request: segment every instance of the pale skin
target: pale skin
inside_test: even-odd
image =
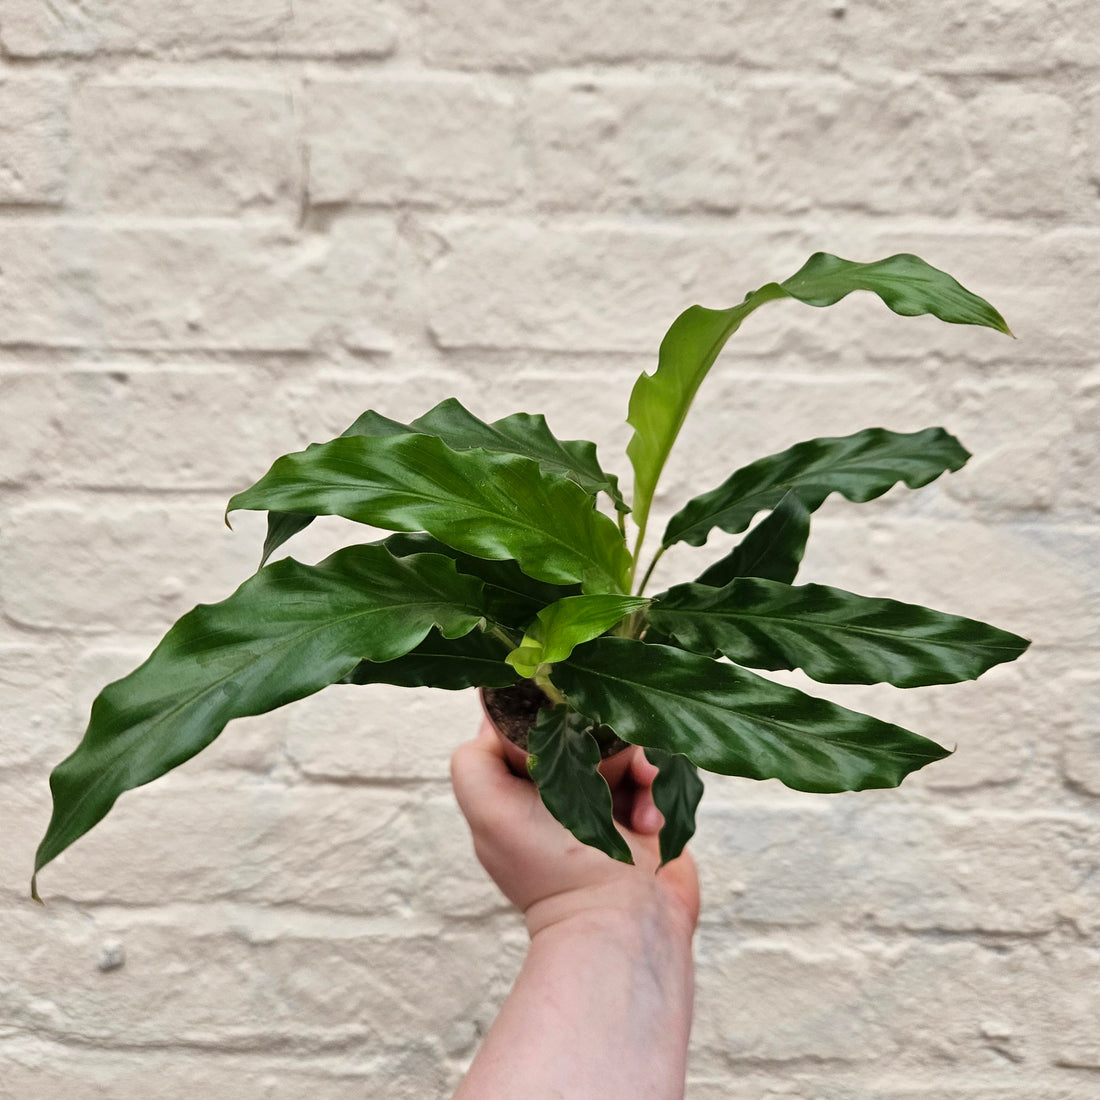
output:
[[[475,739],[456,750],[451,766],[455,794],[471,829],[476,855],[502,892],[523,913],[530,939],[528,954],[514,986],[455,1095],[455,1100],[503,1100],[520,1096],[528,1100],[683,1100],[694,988],[692,940],[699,913],[699,885],[694,863],[687,853],[659,870],[657,835],[662,820],[649,790],[656,770],[636,748],[627,777],[615,790],[616,816],[633,854],[635,866],[624,865],[577,841],[545,809],[532,782],[510,772],[497,736],[486,722]]]

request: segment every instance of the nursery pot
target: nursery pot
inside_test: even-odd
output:
[[[479,696],[485,716],[503,745],[505,758],[511,770],[518,776],[527,778],[527,736],[537,720],[539,710],[552,704],[545,694],[529,679],[508,687],[479,689]],[[632,757],[629,750],[632,746],[621,740],[607,727],[598,727],[593,731],[600,746],[602,759],[599,770],[613,792],[629,770]]]

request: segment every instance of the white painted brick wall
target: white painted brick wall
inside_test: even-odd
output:
[[[898,318],[857,297],[825,313],[782,302],[753,317],[720,361],[657,498],[662,516],[739,464],[812,435],[945,423],[976,453],[966,471],[923,491],[819,512],[804,576],[983,617],[1036,639],[1027,657],[972,684],[915,691],[813,687],[957,746],[956,754],[893,791],[822,799],[732,778],[709,781],[695,847],[705,885],[690,1100],[1093,1100],[1100,1090],[1100,632],[1100,291],[1100,24],[1092,0],[933,2],[553,0],[420,1],[0,0],[0,1073],[0,1096],[175,1100],[210,1093],[251,1100],[448,1097],[523,958],[523,931],[476,866],[446,779],[447,756],[478,719],[471,695],[343,688],[231,728],[206,752],[156,785],[133,793],[43,876],[45,911],[25,898],[33,850],[49,816],[47,772],[77,741],[97,689],[135,665],[180,612],[229,592],[254,567],[262,529],[253,515],[224,530],[223,502],[283,452],[336,433],[367,406],[408,418],[452,393],[487,417],[544,410],[560,435],[594,438],[621,474],[626,396],[672,318],[690,302],[725,306],[822,248],[860,259],[915,250],[996,302],[1020,339]],[[347,536],[331,521],[299,537],[296,554],[314,559]],[[662,579],[686,579],[700,555],[683,547],[662,561]]]

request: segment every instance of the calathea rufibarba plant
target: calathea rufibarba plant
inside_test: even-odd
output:
[[[914,489],[964,465],[969,453],[941,427],[906,434],[875,427],[848,436],[810,440],[754,462],[689,501],[669,520],[655,554],[642,558],[655,487],[697,391],[728,339],[751,313],[769,301],[790,297],[812,306],[831,306],[856,289],[875,292],[893,312],[1009,331],[998,311],[949,276],[909,254],[862,265],[819,252],[788,280],[764,285],[729,310],[691,307],[673,322],[660,347],[657,370],[638,378],[628,403],[634,488],[629,504],[588,441],[558,441],[542,416],[518,413],[488,424],[449,399],[406,425],[368,410],[338,438],[280,458],[256,484],[233,497],[228,508],[267,511],[268,531],[260,569],[226,600],[185,613],[138,669],[101,691],[80,745],[52,772],[53,815],[37,853],[35,873],[101,820],[121,793],[153,780],[203,750],[236,717],[260,714],[339,683],[498,689],[530,682],[546,696],[528,737],[529,771],[550,811],[581,840],[627,862],[631,854],[613,822],[610,790],[598,770],[602,746],[616,740],[642,746],[659,769],[653,795],[666,820],[659,840],[663,860],[675,858],[691,835],[702,787],[696,769],[756,779],[775,778],[798,791],[833,792],[897,786],[907,774],[949,754],[930,739],[770,680],[754,671],[798,669],[821,683],[888,683],[904,688],[969,680],[1025,651],[1027,640],[972,619],[816,584],[794,585],[813,514],[833,492],[863,503],[902,483]],[[344,547],[314,566],[270,555],[316,516],[333,514],[394,533],[378,541]],[[645,590],[656,559],[679,541],[700,547],[714,530],[736,534],[749,533],[694,580],[651,596]]]

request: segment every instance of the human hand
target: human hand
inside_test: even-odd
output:
[[[579,842],[546,811],[534,783],[509,771],[501,741],[486,720],[475,739],[459,747],[451,759],[451,774],[456,797],[471,829],[477,857],[501,890],[524,914],[531,938],[544,928],[578,916],[609,917],[615,921],[644,916],[648,923],[656,918],[690,939],[699,914],[699,885],[694,863],[687,852],[661,869],[657,835],[663,820],[652,799],[651,785],[657,771],[638,746],[625,751],[633,755],[626,774],[613,790],[615,814],[636,863],[632,866],[617,862],[598,850]]]

